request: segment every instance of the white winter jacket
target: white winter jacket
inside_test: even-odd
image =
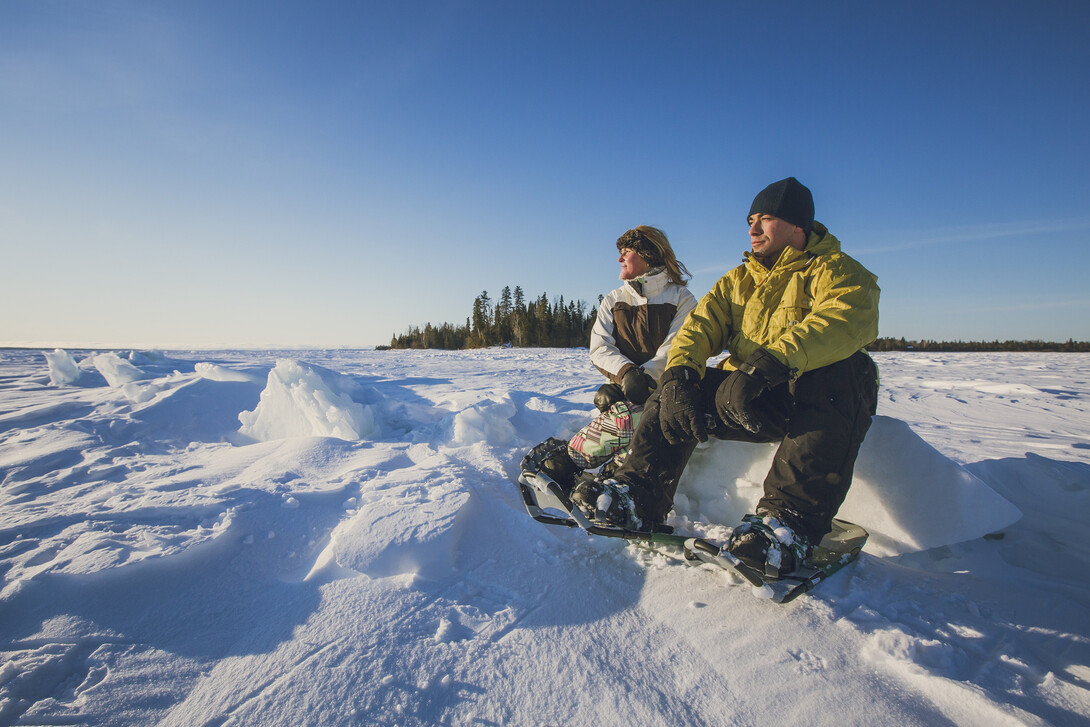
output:
[[[618,383],[630,367],[639,366],[658,382],[665,368],[667,354],[674,337],[697,302],[694,295],[684,286],[670,283],[666,271],[659,269],[632,281],[627,281],[604,297],[591,333],[590,352],[592,363],[614,383]]]

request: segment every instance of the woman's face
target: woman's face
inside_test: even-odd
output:
[[[650,268],[644,259],[637,253],[630,249],[626,248],[621,250],[619,259],[620,267],[620,280],[632,280],[637,278],[647,272]]]

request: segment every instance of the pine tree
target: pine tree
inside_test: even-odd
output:
[[[514,293],[514,299],[513,304],[514,308],[511,319],[511,326],[513,342],[515,346],[522,347],[526,345],[526,315],[524,295],[520,286],[516,286]]]
[[[487,291],[483,291],[474,301],[473,312],[473,326],[472,333],[475,338],[474,344],[478,347],[487,347],[490,343],[490,299]]]

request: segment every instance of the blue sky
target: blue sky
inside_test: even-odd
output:
[[[912,338],[1090,340],[1090,94],[1086,87],[1090,6],[1076,2],[500,2],[211,2],[6,0],[0,4],[0,243],[3,249],[0,344],[115,346],[368,346],[423,322],[465,322],[475,295],[511,287],[591,302],[617,284],[616,237],[638,223],[662,226],[692,272],[694,294],[703,295],[749,246],[744,220],[754,194],[770,182],[793,174],[813,190],[818,215],[852,255],[878,275],[882,291],[880,335]]]

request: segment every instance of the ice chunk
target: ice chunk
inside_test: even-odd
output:
[[[241,425],[240,434],[261,441],[303,436],[329,436],[349,440],[359,440],[375,432],[375,420],[372,408],[353,399],[363,393],[363,388],[349,377],[295,360],[281,359],[270,373],[258,404],[254,411],[244,411],[238,415]]]
[[[71,385],[78,381],[82,373],[74,358],[65,350],[58,348],[52,353],[45,353],[49,371],[50,383],[55,386]]]
[[[109,352],[93,355],[92,360],[95,367],[106,380],[108,385],[112,387],[120,387],[133,382],[148,378],[146,374],[131,363],[113,352]]]

